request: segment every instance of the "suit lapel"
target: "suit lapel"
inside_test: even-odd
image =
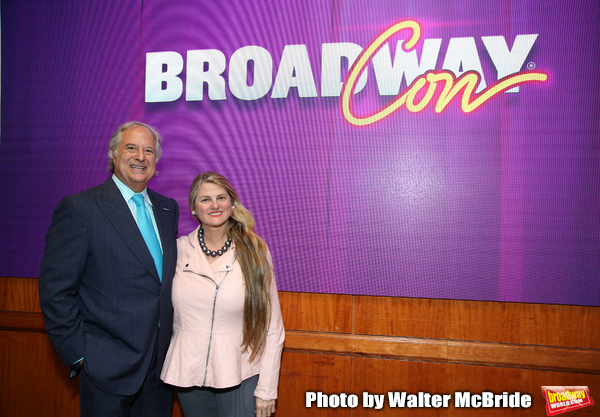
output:
[[[170,208],[166,205],[162,196],[148,189],[148,194],[152,202],[154,215],[160,236],[162,249],[163,249],[163,271],[162,276],[166,277],[171,267],[170,262],[174,257],[173,251],[175,247],[172,243],[172,230],[171,232],[172,216],[175,214],[171,212]]]
[[[160,281],[153,259],[142,236],[129,208],[112,178],[109,178],[103,185],[103,194],[97,201],[107,217],[130,249],[156,280]]]

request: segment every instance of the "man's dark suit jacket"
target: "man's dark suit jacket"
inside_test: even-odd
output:
[[[171,291],[177,253],[176,244],[179,211],[176,201],[148,189],[163,248],[163,279],[161,284],[154,262],[128,206],[111,177],[101,185],[62,199],[55,211],[46,238],[46,244],[39,277],[40,303],[50,338],[64,365],[72,365],[83,357],[83,369],[96,386],[111,394],[132,395],[140,388],[148,371],[158,331],[158,362],[160,371],[171,338],[173,314]]]

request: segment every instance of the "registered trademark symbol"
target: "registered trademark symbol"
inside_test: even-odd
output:
[[[530,70],[534,70],[536,68],[536,64],[534,62],[530,62],[527,64],[527,68]]]

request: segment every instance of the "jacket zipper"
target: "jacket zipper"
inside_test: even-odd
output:
[[[183,272],[188,272],[203,277],[212,281],[215,283],[215,292],[213,300],[212,314],[211,321],[211,326],[208,345],[205,367],[204,380],[203,378],[202,386],[205,386],[207,378],[208,372],[208,367],[211,351],[213,335],[215,318],[216,304],[218,295],[220,288],[223,284],[228,275],[231,270],[226,271],[225,275],[218,285],[212,278],[208,276],[194,271],[190,269],[184,269]]]
[[[216,304],[219,291],[220,287],[222,286],[230,271],[226,271],[225,275],[219,285],[211,278],[205,275],[197,273],[191,270],[184,270],[184,272],[190,272],[210,280],[214,282],[216,287],[214,296],[213,301],[211,322],[211,326],[208,345],[207,354],[205,365],[205,372],[203,381],[201,386],[205,386],[208,372],[208,367],[211,350],[212,344],[213,335],[215,318]]]
[[[207,353],[204,378],[201,386],[205,386],[207,377],[210,354],[212,343],[214,324],[216,305],[217,298],[220,287],[220,285],[217,285],[215,291],[212,310],[211,326],[209,339]],[[221,282],[221,286],[222,284],[225,278],[225,276]]]

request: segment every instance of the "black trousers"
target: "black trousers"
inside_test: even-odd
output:
[[[256,401],[254,394],[258,381],[259,375],[257,375],[244,380],[240,385],[230,388],[222,389],[191,387],[193,388],[178,388],[177,393],[182,410],[185,417],[213,417],[217,416],[230,417],[255,417]]]
[[[172,412],[172,388],[161,381],[159,375],[162,364],[157,364],[157,344],[156,342],[147,376],[139,391],[132,396],[124,396],[109,394],[101,390],[93,384],[82,369],[80,375],[80,397],[81,417],[170,417]]]

